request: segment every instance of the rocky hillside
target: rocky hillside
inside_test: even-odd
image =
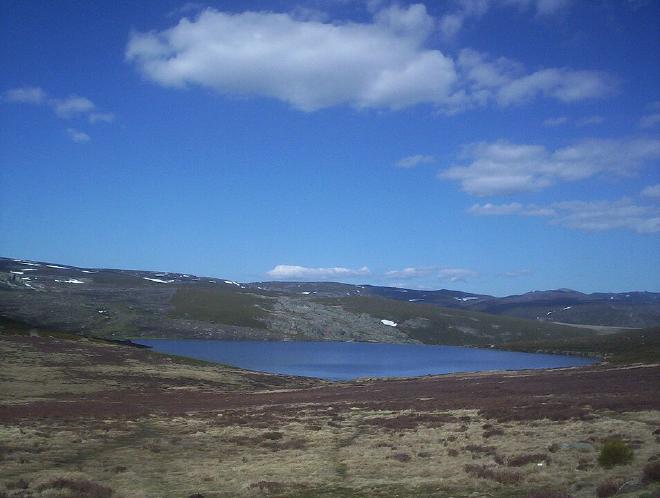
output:
[[[464,345],[496,345],[516,341],[581,337],[591,335],[592,331],[540,321],[492,315],[468,309],[446,308],[420,301],[398,300],[377,295],[380,288],[331,283],[311,284],[289,283],[267,284],[242,284],[228,280],[176,273],[84,268],[34,261],[5,259],[0,259],[0,315],[35,325],[105,337],[161,337],[284,340],[327,340],[430,343]],[[457,292],[455,297],[467,297]]]

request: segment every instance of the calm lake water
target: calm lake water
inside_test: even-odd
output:
[[[462,372],[551,368],[588,365],[595,363],[594,359],[556,355],[522,353],[448,346],[430,346],[424,345],[333,342],[272,342],[248,341],[137,339],[136,343],[151,346],[155,351],[174,354],[231,365],[251,370],[281,374],[315,377],[332,380],[347,380],[362,377],[403,377]]]

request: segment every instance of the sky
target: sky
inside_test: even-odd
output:
[[[0,255],[81,266],[173,271],[238,280],[322,280],[508,295],[543,289],[570,288],[586,292],[660,291],[660,3],[649,0],[460,0],[422,3],[352,0],[186,2],[182,1],[5,1],[0,3]]]

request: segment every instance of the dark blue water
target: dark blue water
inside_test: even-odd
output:
[[[156,351],[184,356],[231,365],[251,370],[281,374],[315,377],[332,380],[346,380],[363,377],[403,377],[462,372],[551,368],[588,365],[594,363],[594,359],[557,355],[522,353],[448,346],[333,342],[270,342],[248,341],[138,339],[133,342],[150,346]]]

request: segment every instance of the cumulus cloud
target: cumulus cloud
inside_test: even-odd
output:
[[[646,187],[641,191],[641,195],[645,197],[653,198],[657,198],[660,199],[660,184],[654,184],[656,185],[651,185]]]
[[[325,280],[335,278],[362,276],[370,274],[369,269],[365,266],[357,269],[353,269],[342,267],[308,267],[293,265],[278,265],[266,272],[269,277],[276,279],[291,279],[295,280],[302,279],[314,279]]]
[[[495,205],[473,206],[468,210],[472,215],[511,215],[544,216],[553,224],[575,229],[595,232],[616,229],[627,229],[642,234],[660,232],[660,209],[656,207],[637,205],[625,198],[615,201],[566,201],[554,203],[543,207],[534,205],[524,206],[517,203],[515,209],[511,209],[510,205],[499,206]]]
[[[230,95],[250,95],[275,98],[303,111],[312,111],[336,105],[347,105],[357,108],[386,108],[395,110],[422,103],[431,104],[446,112],[458,112],[474,106],[493,102],[502,106],[520,104],[542,95],[566,102],[606,96],[614,89],[611,80],[603,73],[557,68],[544,69],[527,74],[521,64],[505,59],[492,60],[474,51],[463,52],[458,60],[428,46],[437,24],[421,3],[404,7],[396,5],[375,10],[371,22],[333,22],[283,13],[261,12],[226,13],[208,7],[195,17],[182,19],[173,27],[160,31],[132,33],[124,56],[148,79],[163,86],[177,88],[199,86]],[[481,2],[475,0],[464,4],[478,10]]]
[[[403,158],[396,162],[396,166],[403,168],[412,168],[417,166],[421,164],[430,164],[436,161],[434,156],[430,155],[424,155],[419,154],[415,155],[409,156]]]
[[[527,144],[515,144],[504,141],[474,144],[463,148],[462,157],[467,160],[467,164],[452,166],[438,173],[440,178],[459,182],[463,191],[478,196],[500,195],[541,190],[560,182],[583,180],[598,175],[630,175],[635,173],[640,166],[649,161],[660,157],[660,140],[652,139],[604,139],[582,141],[573,145],[552,151],[541,145]]]
[[[78,143],[86,143],[90,141],[91,137],[86,133],[76,129],[72,128],[67,128],[66,132],[72,141]]]
[[[39,87],[33,87],[27,86],[25,87],[21,87],[8,90],[4,93],[4,100],[8,102],[19,103],[24,103],[37,105],[46,101],[46,93]]]

